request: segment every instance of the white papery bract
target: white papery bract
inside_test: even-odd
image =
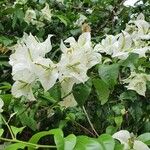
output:
[[[150,150],[147,145],[140,141],[135,138],[133,134],[131,134],[126,130],[123,130],[119,131],[114,134],[113,133],[113,138],[119,140],[121,144],[125,145],[124,146],[124,150],[131,150],[129,149],[138,150]]]
[[[45,58],[45,54],[49,52],[52,48],[51,44],[50,39],[52,35],[49,35],[47,39],[43,42],[39,42],[37,38],[35,38],[31,33],[30,35],[24,34],[22,40],[17,43],[14,47],[15,52],[10,56],[10,60],[9,62],[12,66],[12,74],[15,81],[14,85],[12,87],[12,94],[16,97],[24,96],[31,100],[35,100],[32,89],[33,85],[38,81],[40,82],[43,87],[46,91],[53,87],[57,80],[61,83],[62,93],[62,97],[63,97],[72,91],[73,85],[86,82],[89,78],[87,75],[87,71],[92,67],[101,62],[101,55],[97,52],[96,48],[93,48],[91,42],[91,36],[90,32],[85,32],[79,37],[77,41],[72,37],[65,40],[65,43],[69,43],[71,47],[67,48],[63,41],[62,41],[60,46],[62,53],[60,61],[56,64],[48,58]],[[64,99],[64,101],[59,104],[63,106],[66,104],[66,107],[70,106],[74,106],[77,104],[74,99],[73,94]]]
[[[45,87],[44,84],[45,80],[47,80],[47,76],[53,78],[53,73],[49,71],[49,75],[46,74],[48,74],[47,72],[43,72],[43,74],[41,74],[41,70],[38,66],[37,63],[40,64],[41,62],[41,66],[44,66],[45,60],[44,58],[46,53],[50,51],[52,47],[51,44],[50,39],[52,35],[49,35],[47,39],[43,42],[39,42],[31,33],[30,35],[24,34],[23,38],[19,41],[18,42],[13,48],[16,51],[10,56],[10,60],[9,62],[12,66],[12,71],[13,79],[16,81],[12,87],[12,94],[16,97],[25,96],[30,100],[35,100],[35,99],[32,92],[32,87],[35,82],[39,80],[40,82],[43,77],[42,84],[46,91],[47,89],[46,85]],[[50,67],[52,65],[51,61],[48,61],[46,65],[46,67]],[[52,86],[54,85],[53,81],[51,82]],[[49,82],[47,86],[51,86]],[[45,75],[45,76],[43,75],[44,73]],[[39,77],[40,75],[40,79]]]
[[[91,36],[90,32],[85,32],[79,37],[77,41],[72,37],[69,38],[64,41],[65,43],[69,43],[70,45],[69,49],[65,46],[63,42],[61,42],[61,46],[60,47],[62,51],[62,55],[59,63],[58,64],[59,76],[59,80],[61,84],[62,92],[62,97],[72,91],[72,88],[74,84],[85,83],[89,78],[87,75],[87,73],[88,69],[101,62],[101,56],[96,50],[92,48],[91,40]],[[73,101],[73,95],[71,95],[66,98],[65,98],[63,103],[60,103],[60,105],[68,104],[66,105],[68,106],[74,106],[76,103],[74,99]]]
[[[75,21],[77,22],[74,22],[74,25],[77,26],[81,26],[83,22],[88,18],[82,14],[79,14],[79,18]]]
[[[123,80],[124,83],[128,83],[128,86],[126,86],[128,90],[132,90],[136,91],[139,95],[145,96],[146,88],[146,82],[149,81],[150,81],[150,75],[148,75],[144,73],[139,73],[131,72],[131,74],[127,79]]]
[[[25,96],[28,100],[33,101],[35,100],[35,98],[33,94],[32,88],[32,84],[27,83],[22,81],[16,81],[13,85],[11,90],[14,97],[18,98],[22,96]]]
[[[36,16],[36,12],[32,9],[28,9],[25,14],[24,21],[28,23],[29,25],[30,23],[34,25],[35,24]]]
[[[63,53],[62,54],[60,62],[58,63],[59,77],[60,83],[61,81],[63,85],[66,81],[70,80],[72,81],[68,84],[72,83],[72,87],[75,82],[77,84],[86,82],[88,80],[87,71],[89,69],[93,66],[101,62],[101,55],[96,51],[92,48],[90,32],[84,32],[78,39],[78,41],[77,41],[72,37],[69,38],[65,40],[65,42],[70,44],[70,47],[68,48],[65,46],[63,42],[61,42],[61,49]],[[70,90],[72,89],[71,87]]]
[[[47,91],[48,90],[54,85],[58,77],[58,72],[56,64],[55,64],[49,59],[44,58],[40,57],[35,61],[35,66],[34,70],[38,78],[38,79],[41,83],[44,89],[45,90]]]
[[[42,18],[46,20],[51,21],[52,13],[51,14],[51,9],[50,9],[48,4],[46,2],[45,6],[41,11],[41,18],[39,19],[43,19]]]
[[[130,53],[135,53],[139,54],[139,57],[146,57],[145,53],[146,54],[149,50],[150,52],[150,47],[148,43],[148,40],[150,40],[150,24],[144,20],[144,16],[145,15],[141,14],[137,17],[137,19],[133,21],[134,20],[129,21],[129,22],[127,25],[125,30],[115,36],[111,35],[106,35],[106,38],[101,41],[101,43],[97,44],[96,47],[97,51],[102,52],[100,53],[105,53],[112,56],[123,60],[127,58],[128,57]]]

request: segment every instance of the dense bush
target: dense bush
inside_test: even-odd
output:
[[[0,65],[0,113],[1,111],[0,131],[1,149],[11,150],[22,149],[34,149],[83,150],[120,150],[124,149],[147,150],[150,145],[150,78],[150,16],[149,1],[143,0],[143,3],[136,3],[134,7],[127,7],[123,5],[125,1],[119,0],[41,0],[16,0],[15,2],[10,0],[2,0],[0,3]]]

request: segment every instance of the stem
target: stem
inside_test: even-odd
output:
[[[1,116],[1,117],[8,129],[11,135],[12,139],[15,139],[15,137],[10,127],[2,115]]]
[[[95,137],[95,136],[91,131],[80,124],[78,122],[74,121],[74,123],[83,129],[90,134]]]
[[[86,111],[84,105],[82,108],[87,119],[90,125],[96,136],[99,136],[92,123]]]
[[[38,148],[56,148],[56,146],[50,145],[44,145],[36,144],[28,142],[26,142],[14,139],[8,139],[0,137],[0,141],[1,140],[9,142],[13,142],[20,143],[30,146]]]

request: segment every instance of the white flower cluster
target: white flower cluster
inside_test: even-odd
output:
[[[101,43],[97,44],[96,47],[97,50],[102,53],[105,53],[112,56],[112,57],[116,57],[120,59],[126,59],[129,55],[129,53],[135,53],[139,54],[139,57],[145,57],[145,55],[149,50],[150,52],[150,47],[149,43],[150,37],[150,24],[144,20],[144,16],[145,15],[141,14],[137,17],[137,19],[133,21],[128,21],[130,22],[126,25],[126,29],[121,33],[116,35],[117,36],[111,35],[106,35],[106,38],[101,41]]]
[[[74,22],[74,26],[76,26],[80,27],[87,19],[87,17],[85,15],[81,14],[79,14],[79,18],[75,21],[77,22]]]
[[[47,21],[51,22],[51,19],[53,14],[51,12],[52,10],[50,9],[48,4],[46,3],[45,2],[45,7],[40,11],[38,12],[40,17],[38,20],[37,17],[36,11],[30,8],[26,11],[24,19],[24,21],[28,23],[29,24],[31,23],[32,25],[36,25],[37,29],[43,27],[45,24],[44,25],[43,20],[47,20]]]
[[[122,150],[131,150],[129,149],[138,150],[150,150],[150,148],[144,143],[137,138],[134,138],[136,137],[132,134],[131,134],[126,130],[121,130],[117,132],[113,135],[113,138],[119,140],[117,141],[121,141],[119,142],[124,145],[124,149]]]
[[[49,52],[52,48],[51,44],[50,39],[52,35],[49,35],[47,39],[43,43],[39,42],[37,38],[36,38],[31,34],[29,35],[25,34],[22,40],[17,43],[14,48],[15,52],[10,56],[10,60],[9,62],[12,66],[12,72],[13,78],[15,82],[12,87],[12,94],[16,97],[24,96],[31,100],[35,100],[32,89],[33,85],[38,81],[43,85],[44,90],[49,90],[58,80],[61,84],[62,90],[62,96],[69,93],[71,91],[75,82],[77,84],[86,82],[88,80],[87,71],[93,66],[101,62],[101,56],[92,46],[91,41],[91,37],[90,32],[85,32],[79,37],[77,42],[73,37],[67,38],[64,42],[70,43],[70,47],[68,49],[65,45],[62,40],[60,46],[62,53],[60,61],[56,64],[51,60],[49,58],[45,58],[45,54]]]
[[[139,73],[131,72],[131,74],[128,78],[124,80],[124,83],[128,83],[130,85],[126,86],[127,88],[127,89],[136,91],[139,95],[145,96],[146,88],[146,82],[149,81],[150,81],[150,75],[143,73]]]

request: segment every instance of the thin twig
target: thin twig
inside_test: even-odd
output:
[[[2,115],[1,116],[1,117],[8,129],[11,135],[12,139],[15,139],[15,137],[12,131],[12,130]]]
[[[82,108],[89,123],[92,129],[96,136],[100,136],[99,135],[95,129],[86,111],[84,105]]]
[[[0,140],[11,142],[15,143],[13,142],[17,143],[21,143],[31,147],[31,146],[35,148],[56,148],[56,146],[54,145],[44,145],[36,144],[28,142],[18,140],[14,139],[8,139],[0,137]]]
[[[94,135],[91,131],[80,124],[78,122],[74,121],[73,123],[74,123],[79,126],[83,129],[90,134],[95,137],[95,133]]]

